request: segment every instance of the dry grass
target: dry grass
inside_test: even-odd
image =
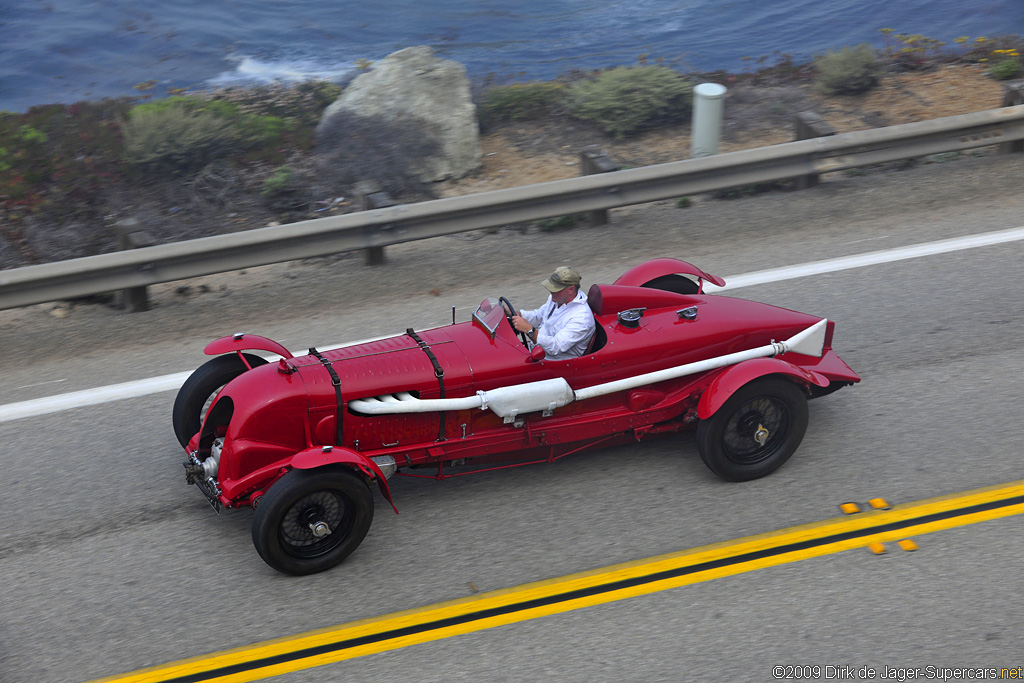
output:
[[[814,92],[810,84],[762,87],[740,86],[731,89],[726,102],[721,153],[793,141],[793,116],[800,111],[814,110],[840,133],[957,115],[1001,106],[1004,85],[985,76],[985,69],[979,65],[955,64],[940,66],[933,70],[887,74],[873,90],[862,95],[825,97]],[[483,136],[484,168],[471,177],[438,184],[440,196],[454,196],[578,176],[579,149],[586,144],[600,144],[622,166],[636,166],[680,160],[690,157],[690,133],[688,125],[663,128],[619,142],[571,119],[557,119],[552,121],[511,123]]]

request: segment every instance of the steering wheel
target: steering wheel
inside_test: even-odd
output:
[[[526,333],[516,329],[511,318],[517,314],[517,310],[506,297],[500,296],[498,299],[501,304],[507,307],[506,318],[513,330],[519,337],[525,347],[529,350],[531,345],[529,338]]]

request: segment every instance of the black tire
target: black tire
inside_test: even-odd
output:
[[[795,382],[776,377],[769,377],[750,382],[734,393],[714,415],[698,424],[696,439],[701,458],[710,470],[725,480],[746,481],[766,476],[784,464],[796,450],[805,434],[808,423],[807,398]],[[756,438],[761,429],[762,442]]]
[[[641,286],[648,288],[653,288],[680,294],[689,295],[698,293],[699,287],[697,283],[690,279],[682,275],[676,274],[670,274],[656,278],[645,283]]]
[[[175,434],[182,447],[187,447],[190,440],[199,430],[209,402],[224,385],[248,370],[236,353],[217,357],[204,364],[192,373],[179,390],[172,410],[172,421]],[[251,354],[243,354],[251,367],[266,364],[266,360]]]
[[[338,466],[311,470],[292,470],[274,484],[258,503],[252,523],[252,539],[257,551],[267,564],[284,574],[303,575],[324,571],[337,565],[356,549],[367,533],[373,518],[374,508],[372,495],[366,482],[348,468]],[[318,539],[312,527],[320,522],[325,523],[327,534]]]

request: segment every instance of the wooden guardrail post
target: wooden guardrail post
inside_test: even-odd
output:
[[[398,205],[380,186],[376,181],[365,180],[357,183],[355,189],[356,196],[361,210],[368,210]],[[364,250],[365,260],[366,265],[382,265],[385,261],[384,247],[371,247]]]
[[[1014,106],[1024,104],[1024,80],[1016,80],[1004,83],[1003,107]],[[1024,140],[1018,140],[1012,142],[999,144],[997,153],[1002,154],[1019,153],[1024,151]]]
[[[599,145],[589,145],[582,148],[580,154],[580,176],[617,171],[619,167]],[[600,209],[587,212],[587,224],[591,226],[606,225],[608,221],[608,209]]]
[[[135,217],[119,221],[114,224],[118,250],[126,250],[153,246],[156,242],[152,237],[139,223]],[[119,292],[118,306],[130,312],[142,312],[150,310],[147,286],[125,288]]]
[[[794,120],[795,140],[803,140],[834,135],[836,134],[836,130],[816,113],[812,111],[804,111],[796,114]],[[794,179],[793,190],[801,190],[816,186],[819,182],[819,174],[808,174]]]

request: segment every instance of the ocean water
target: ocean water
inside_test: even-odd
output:
[[[476,0],[379,0],[375,2],[271,0],[0,0],[0,110],[22,111],[35,104],[76,101],[144,92],[160,96],[172,88],[319,79],[341,80],[351,73],[359,59],[377,60],[402,47],[430,44],[443,56],[462,62],[476,79],[490,74],[522,80],[551,78],[572,69],[588,69],[635,63],[641,54],[691,71],[750,71],[763,56],[770,64],[786,53],[801,61],[828,49],[865,42],[882,45],[881,27],[901,33],[918,33],[949,42],[960,36],[974,37],[1024,33],[1024,0],[759,0]]]

